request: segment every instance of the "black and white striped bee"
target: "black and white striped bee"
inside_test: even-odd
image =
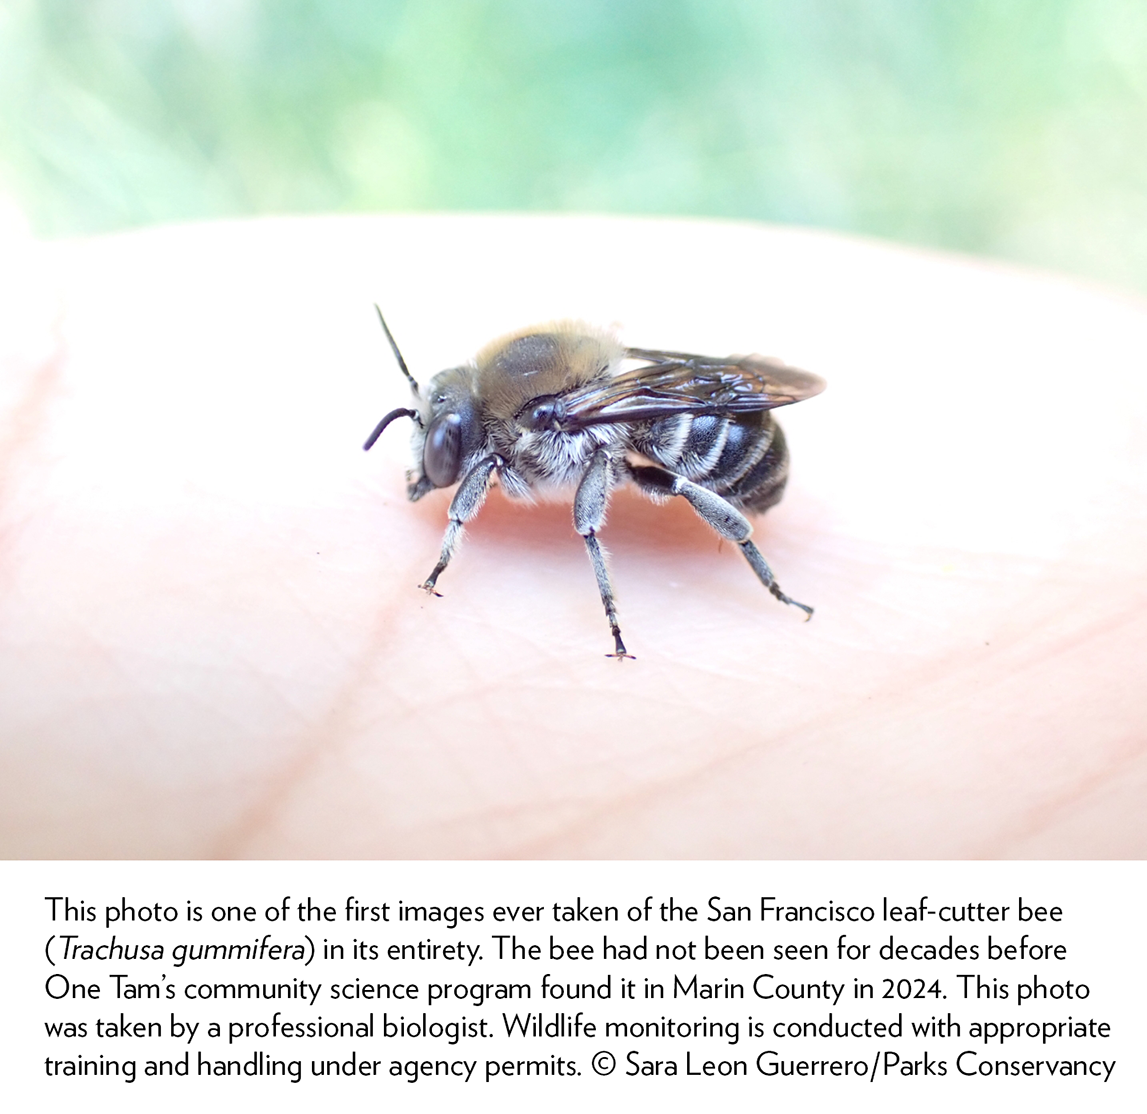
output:
[[[819,394],[826,384],[818,377],[763,356],[706,357],[676,352],[624,347],[612,334],[575,322],[560,322],[522,330],[492,342],[471,363],[439,372],[423,392],[411,375],[380,311],[379,316],[400,369],[410,384],[417,406],[390,411],[378,424],[364,446],[368,451],[391,421],[406,416],[414,421],[412,448],[418,466],[407,474],[409,499],[416,501],[434,489],[457,485],[438,562],[421,587],[431,594],[458,546],[466,524],[478,513],[495,478],[511,498],[572,490],[574,525],[585,541],[615,645],[613,658],[630,657],[622,640],[611,581],[597,534],[603,523],[610,490],[627,481],[657,501],[680,494],[715,532],[737,543],[758,578],[777,599],[812,615],[813,609],[786,596],[750,536],[753,527],[742,511],[761,513],[780,501],[787,478],[788,456],[784,435],[769,411]]]

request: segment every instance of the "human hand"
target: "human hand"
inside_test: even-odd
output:
[[[853,857],[1134,856],[1146,850],[1143,663],[1146,659],[1147,314],[1140,303],[1039,274],[809,232],[709,223],[568,218],[360,218],[197,225],[47,246],[34,255],[53,272],[58,295],[23,281],[32,255],[0,264],[28,305],[7,328],[0,517],[0,727],[5,855],[87,857]],[[618,323],[625,343],[719,354],[759,350],[825,376],[825,395],[777,414],[790,439],[794,475],[782,504],[758,521],[754,537],[787,593],[817,607],[811,623],[767,595],[730,543],[722,543],[678,500],[662,508],[619,490],[604,532],[632,661],[616,662],[588,562],[565,505],[517,506],[494,492],[432,600],[416,589],[437,558],[449,493],[405,501],[406,435],[391,429],[367,457],[360,444],[381,413],[408,400],[370,303],[380,301],[414,374],[423,381],[504,331],[557,316]]]

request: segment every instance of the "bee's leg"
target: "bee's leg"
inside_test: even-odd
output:
[[[610,457],[604,449],[598,449],[594,454],[575,494],[573,510],[575,528],[584,539],[594,572],[610,629],[615,641],[615,653],[606,656],[622,659],[633,657],[626,649],[621,637],[615,601],[604,554],[595,534],[603,523],[612,480]]]
[[[503,465],[503,459],[495,454],[483,459],[463,478],[452,499],[449,510],[449,521],[443,540],[440,558],[434,569],[420,587],[432,595],[441,595],[435,589],[436,582],[451,560],[461,540],[465,524],[475,517],[486,499],[494,472]]]
[[[720,495],[666,469],[654,466],[629,465],[628,471],[638,486],[647,492],[658,496],[681,495],[688,501],[699,516],[720,535],[736,542],[759,579],[776,599],[805,611],[807,618],[812,616],[813,608],[790,598],[781,589],[763,556],[750,538],[753,527],[745,515]]]

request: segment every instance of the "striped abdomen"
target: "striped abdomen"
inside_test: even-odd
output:
[[[787,479],[788,457],[784,434],[768,410],[726,417],[710,415],[679,415],[636,427],[631,440],[632,448],[674,472],[722,495],[735,505],[752,511],[763,512],[780,500]]]

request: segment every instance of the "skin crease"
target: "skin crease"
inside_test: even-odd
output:
[[[0,262],[0,852],[9,857],[808,857],[812,858],[1139,857],[1147,850],[1147,695],[1142,679],[1147,637],[1147,306],[1056,276],[805,231],[699,222],[503,217],[354,217],[220,223],[37,246],[9,230]],[[384,411],[410,402],[373,314],[378,300],[417,379],[461,362],[501,333],[560,316],[619,326],[624,343],[714,354],[763,351],[826,377],[825,395],[777,412],[792,449],[792,477],[783,503],[757,522],[754,536],[786,593],[817,607],[811,623],[769,597],[730,543],[720,543],[681,500],[657,507],[629,490],[616,493],[604,531],[630,662],[606,660],[611,644],[588,561],[565,502],[522,507],[494,492],[432,600],[415,588],[436,561],[449,493],[405,501],[409,425],[396,424],[367,456],[360,443]]]

